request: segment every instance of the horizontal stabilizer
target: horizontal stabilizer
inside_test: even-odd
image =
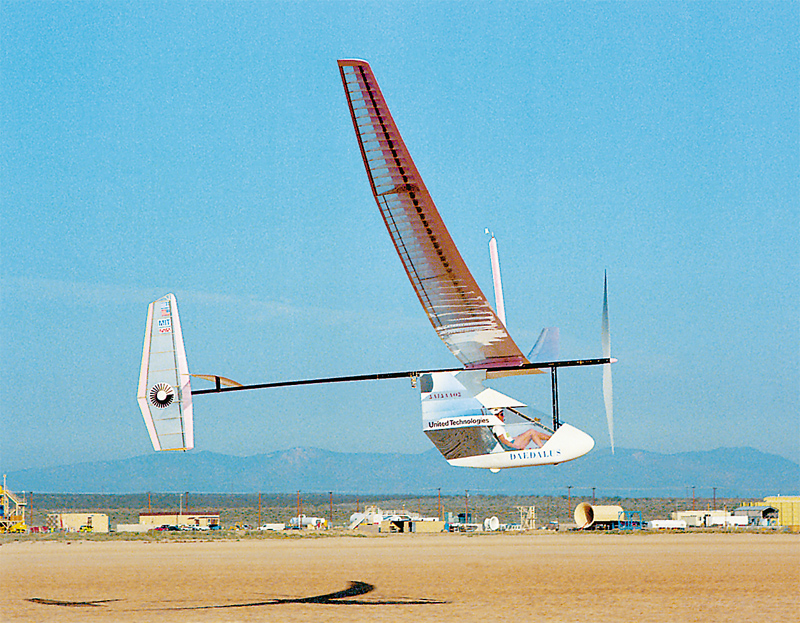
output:
[[[149,305],[137,399],[155,450],[187,450],[193,448],[192,395],[188,368],[175,296],[168,294]]]
[[[190,376],[201,379],[217,384],[221,386],[230,387],[242,387],[242,384],[238,382],[228,378],[217,375],[193,374]]]

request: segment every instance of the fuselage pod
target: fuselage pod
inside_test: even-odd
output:
[[[552,433],[535,421],[507,421],[506,413],[519,416],[518,408],[526,406],[515,399],[483,386],[486,371],[465,371],[458,373],[435,373],[423,375],[419,381],[421,397],[423,431],[451,465],[495,470],[527,466],[557,464],[581,457],[594,447],[594,440],[586,433],[565,423]]]
[[[594,440],[590,435],[568,424],[563,424],[542,447],[533,447],[520,450],[510,450],[468,457],[458,458],[447,460],[451,465],[455,466],[494,469],[503,469],[528,466],[547,465],[554,465],[579,458],[589,452],[594,446]]]

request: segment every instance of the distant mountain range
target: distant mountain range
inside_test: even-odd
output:
[[[154,453],[127,459],[16,471],[7,474],[9,489],[44,493],[118,493],[186,491],[216,493],[287,493],[296,491],[377,494],[431,494],[441,488],[442,493],[458,493],[468,489],[476,493],[519,495],[562,495],[570,485],[575,493],[596,489],[598,496],[643,497],[688,497],[694,486],[697,497],[711,497],[714,486],[718,497],[763,497],[769,495],[797,495],[800,489],[800,465],[781,457],[764,453],[751,448],[721,448],[710,451],[664,454],[642,450],[618,449],[614,455],[607,449],[595,450],[582,459],[560,465],[504,470],[496,474],[484,470],[450,467],[435,449],[419,454],[342,453],[310,448],[297,448],[246,457],[231,456],[204,451],[183,453]]]

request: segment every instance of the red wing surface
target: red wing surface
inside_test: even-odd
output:
[[[368,63],[358,60],[339,60],[339,65],[357,137],[373,193],[387,228],[412,285],[436,332],[455,356],[466,366],[516,365],[527,361],[481,291],[460,255],[419,174],[391,115]]]

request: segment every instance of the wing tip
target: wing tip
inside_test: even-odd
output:
[[[339,67],[350,66],[365,65],[369,67],[369,63],[365,60],[361,59],[352,58],[348,59],[339,59],[337,62]]]

